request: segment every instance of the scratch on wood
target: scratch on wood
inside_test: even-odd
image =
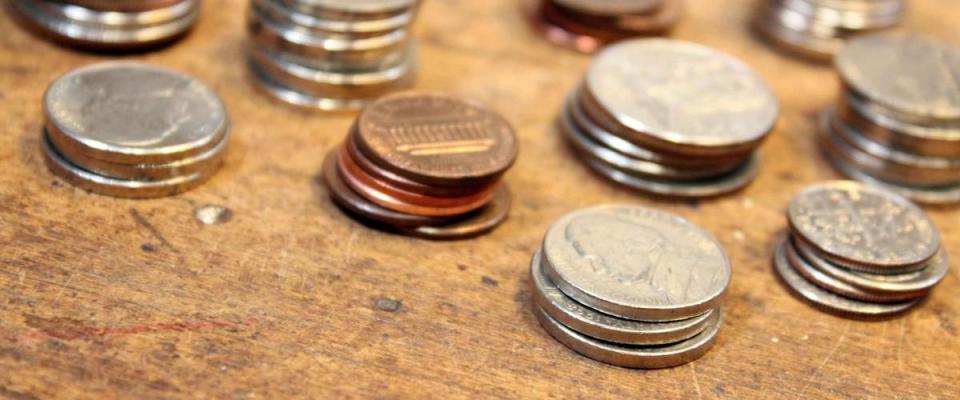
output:
[[[158,240],[166,247],[175,252],[177,252],[176,248],[164,237],[154,225],[137,210],[134,208],[130,208],[129,211],[136,223],[146,229]]]
[[[699,384],[698,375],[696,371],[695,365],[694,363],[690,363],[690,367],[692,373],[694,386],[696,390],[697,396],[698,399],[702,399],[703,397],[700,385]]]
[[[353,256],[353,250],[354,244],[358,236],[359,232],[358,230],[351,226],[351,234],[347,242],[345,249],[344,263],[347,265],[351,264]]]
[[[814,375],[830,361],[844,341],[850,329],[851,325],[850,323],[846,323],[843,332],[827,355],[821,363],[812,371],[811,375]]]
[[[68,287],[74,276],[74,274],[70,273],[64,283],[60,288],[60,289],[57,294],[53,299],[53,303],[56,303],[62,296],[64,292]]]
[[[897,356],[898,371],[903,373],[903,361],[902,352],[903,350],[906,332],[906,318],[901,319],[901,325],[900,334],[898,339],[896,356]]]
[[[107,337],[162,332],[190,332],[213,329],[237,329],[248,326],[252,326],[257,320],[252,319],[236,322],[220,320],[183,321],[127,326],[99,327],[86,325],[79,321],[57,318],[41,321],[42,326],[36,331],[17,336],[8,336],[8,340],[13,343],[24,342],[43,342],[51,339],[70,340]]]

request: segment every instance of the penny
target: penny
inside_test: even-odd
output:
[[[438,93],[409,92],[385,96],[371,104],[358,117],[356,138],[358,147],[371,161],[395,173],[420,182],[443,186],[479,184],[501,174],[513,164],[517,154],[516,136],[510,123],[497,113],[477,103]]]
[[[791,201],[788,210],[788,218],[791,228],[799,237],[824,254],[826,259],[849,268],[869,272],[880,271],[884,272],[907,271],[928,263],[940,249],[939,235],[935,227],[924,212],[908,200],[894,193],[850,181],[833,181],[812,186],[804,190]]]
[[[493,199],[485,206],[477,210],[460,216],[447,222],[442,222],[429,225],[419,226],[414,228],[400,227],[400,231],[409,235],[434,240],[453,240],[471,238],[491,231],[507,219],[512,202],[512,196],[506,186],[501,185]]]
[[[691,362],[701,357],[711,348],[714,343],[722,321],[722,313],[718,310],[711,313],[708,321],[708,325],[702,332],[687,340],[673,344],[657,346],[630,346],[611,343],[590,338],[571,329],[549,316],[546,312],[539,307],[535,307],[534,313],[539,322],[550,335],[569,348],[589,358],[608,364],[630,368],[665,368],[677,366]]]
[[[685,319],[696,316],[716,307],[729,284],[731,271],[728,259],[722,247],[713,237],[685,219],[665,212],[633,206],[601,206],[581,210],[564,216],[549,229],[543,242],[544,272],[564,293],[581,303],[602,312],[624,318],[648,321],[668,321]]]
[[[58,148],[69,154],[81,153],[93,158],[116,163],[139,164],[161,164],[202,154],[219,144],[228,130],[229,122],[223,105],[215,93],[196,80],[181,73],[149,65],[127,62],[110,62],[84,67],[67,73],[52,83],[44,96],[44,107],[49,132]]]
[[[607,47],[596,56],[587,71],[584,86],[586,96],[590,96],[621,128],[618,135],[645,147],[687,154],[726,154],[755,148],[773,128],[779,112],[778,101],[767,84],[742,62],[710,48],[689,42],[665,39],[646,39],[621,42]]]
[[[558,46],[572,49],[582,53],[592,53],[615,38],[610,38],[606,33],[598,37],[582,32],[582,27],[575,26],[566,26],[551,19],[549,6],[551,0],[522,0],[521,4],[525,15],[532,26],[544,36],[546,40]]]
[[[534,302],[551,317],[569,328],[587,336],[605,341],[633,345],[653,345],[674,343],[688,339],[704,330],[712,314],[717,311],[711,310],[704,314],[685,320],[660,323],[629,320],[604,314],[578,303],[564,294],[543,273],[541,251],[534,254],[530,267]]]
[[[960,126],[926,126],[910,122],[911,117],[885,115],[883,111],[877,109],[852,93],[847,92],[838,103],[835,112],[837,117],[870,139],[885,146],[914,154],[918,156],[960,158]]]
[[[693,181],[676,181],[652,179],[626,173],[598,159],[586,158],[584,161],[590,169],[612,181],[631,189],[660,196],[686,198],[700,198],[718,196],[731,193],[744,188],[755,178],[759,168],[759,158],[755,155],[747,159],[743,164],[727,175],[712,179]]]
[[[654,11],[673,0],[555,0],[558,5],[580,12],[594,15],[612,17],[628,14],[642,14]]]

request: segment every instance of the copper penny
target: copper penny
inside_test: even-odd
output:
[[[453,240],[474,237],[491,231],[507,219],[512,202],[512,196],[505,185],[500,185],[495,197],[484,207],[450,221],[437,224],[412,228],[400,229],[400,231],[409,235],[434,240]]]

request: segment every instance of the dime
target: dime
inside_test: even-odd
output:
[[[501,185],[493,199],[485,206],[472,212],[459,216],[453,220],[430,225],[419,226],[415,228],[399,227],[400,231],[413,236],[436,240],[454,240],[474,237],[491,231],[507,219],[512,202],[512,196],[507,188]]]
[[[595,15],[612,17],[621,16],[627,14],[642,14],[654,11],[665,4],[673,1],[671,0],[556,0],[557,4],[566,8],[589,14]]]
[[[716,307],[729,284],[731,272],[728,259],[720,244],[711,236],[685,219],[664,212],[632,206],[601,206],[578,211],[563,217],[550,228],[544,240],[544,272],[564,293],[581,303],[605,313],[625,318],[649,321],[668,321],[685,319],[696,316]]]

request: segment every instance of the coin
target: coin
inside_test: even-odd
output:
[[[916,118],[902,115],[890,116],[872,106],[864,99],[859,98],[854,93],[846,92],[838,103],[835,112],[838,118],[842,120],[866,137],[891,149],[896,149],[923,157],[937,157],[960,158],[960,126],[938,125],[926,126],[909,121]]]
[[[538,31],[550,42],[558,46],[572,49],[584,53],[592,53],[610,41],[615,40],[606,33],[598,37],[583,33],[581,27],[575,26],[566,26],[551,19],[550,0],[521,0],[523,11],[531,25]],[[576,31],[579,27],[582,31]]]
[[[754,155],[747,159],[743,164],[727,175],[718,178],[695,181],[676,181],[652,179],[626,173],[598,159],[585,158],[584,162],[595,172],[625,187],[642,192],[668,197],[691,198],[701,198],[717,196],[731,193],[746,187],[755,177],[759,168],[758,156]]]
[[[326,11],[338,14],[381,14],[400,12],[404,10],[417,6],[418,0],[278,0],[282,3],[288,6],[308,10],[313,13],[322,14]]]
[[[627,14],[642,14],[654,11],[672,0],[555,0],[557,4],[563,7],[585,13],[595,15],[612,17]]]
[[[77,5],[70,3],[62,3],[40,0],[32,0],[33,4],[39,9],[55,18],[72,21],[71,23],[96,25],[104,27],[129,28],[141,26],[148,26],[165,23],[188,16],[192,13],[197,12],[198,3],[194,1],[182,1],[163,8],[129,12],[85,10],[84,12]]]
[[[544,240],[544,272],[564,293],[581,303],[605,313],[624,318],[648,321],[668,321],[685,319],[696,316],[716,307],[729,284],[731,272],[729,262],[721,245],[710,235],[683,218],[656,210],[624,205],[588,208],[567,215],[556,222],[549,230]]]
[[[336,19],[319,17],[293,9],[288,8],[276,0],[251,0],[251,8],[265,17],[282,24],[296,26],[303,30],[315,31],[339,34],[362,34],[388,32],[404,28],[414,21],[415,8],[396,14],[388,15],[383,18],[375,19]]]
[[[892,272],[912,270],[929,262],[940,249],[940,240],[936,228],[923,211],[904,198],[891,192],[850,181],[833,181],[812,186],[804,190],[791,201],[788,210],[788,220],[795,234],[821,252],[830,261],[848,268],[868,272]]]
[[[129,12],[146,11],[171,7],[183,2],[183,0],[146,0],[128,1],[106,0],[69,0],[69,3],[76,6],[100,11]],[[57,1],[65,2],[64,0]]]
[[[631,346],[615,344],[590,338],[565,326],[551,317],[539,307],[535,307],[534,313],[540,323],[549,334],[569,348],[585,356],[598,361],[613,365],[630,368],[665,368],[677,366],[693,361],[703,356],[714,344],[722,319],[722,313],[718,310],[711,313],[708,325],[701,333],[687,340],[673,344],[657,346]]]
[[[403,227],[397,228],[402,232],[412,236],[436,240],[453,240],[471,238],[489,232],[501,224],[508,218],[512,200],[512,196],[506,186],[501,185],[493,199],[482,208],[460,216],[447,222],[443,222],[411,228]]]

